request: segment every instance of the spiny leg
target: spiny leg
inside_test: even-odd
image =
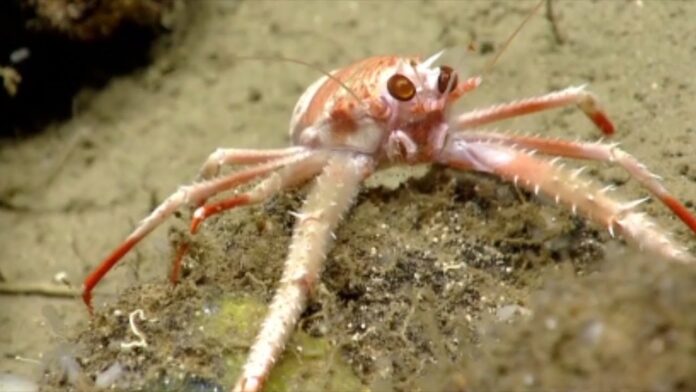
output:
[[[195,210],[191,224],[191,233],[195,234],[199,226],[203,221],[211,216],[238,206],[259,203],[273,196],[283,190],[291,188],[300,185],[316,175],[326,163],[328,151],[316,153],[308,159],[286,166],[275,172],[259,183],[252,189],[248,191],[217,202],[204,205],[199,207]]]
[[[664,231],[642,213],[635,211],[633,202],[623,203],[613,199],[591,182],[579,177],[579,171],[572,172],[543,160],[538,159],[511,147],[485,142],[472,142],[460,140],[451,140],[441,155],[440,162],[455,168],[492,173],[536,193],[541,191],[552,198],[569,206],[572,210],[581,212],[588,218],[606,227],[612,235],[616,229],[627,239],[640,247],[669,259],[685,262],[694,262],[694,257],[688,254],[685,249],[667,236]]]
[[[220,148],[214,151],[206,160],[199,171],[199,179],[206,180],[218,176],[221,167],[227,165],[252,164],[259,164],[307,151],[307,148],[298,146],[286,148],[265,150],[225,148]]]
[[[595,96],[591,93],[584,90],[584,86],[577,86],[539,96],[503,104],[492,106],[488,108],[474,110],[461,114],[454,119],[453,126],[459,130],[468,129],[482,125],[532,113],[576,104],[604,134],[609,135],[614,133],[615,127],[601,108]]]
[[[217,193],[228,190],[253,180],[281,167],[310,157],[313,153],[302,153],[279,159],[228,175],[217,179],[182,187],[171,195],[138,225],[134,231],[85,278],[83,285],[83,300],[91,313],[92,309],[91,300],[91,293],[93,289],[108,271],[129,251],[141,240],[158,226],[170,215],[180,207],[187,203],[198,205]]]
[[[279,357],[302,312],[318,278],[331,243],[333,232],[343,215],[353,203],[361,182],[372,173],[374,167],[371,159],[361,155],[335,152],[314,186],[298,216],[280,284],[272,300],[268,314],[254,343],[240,377],[234,388],[235,392],[255,392],[261,389],[273,365]]]
[[[662,202],[696,234],[696,217],[663,186],[658,176],[652,173],[633,156],[618,148],[616,144],[587,143],[545,139],[536,137],[512,135],[496,133],[475,133],[461,132],[455,136],[461,140],[499,143],[513,147],[538,151],[544,154],[579,159],[585,159],[618,164]]]
[[[318,152],[307,159],[290,164],[273,173],[256,185],[250,190],[219,201],[198,207],[194,212],[190,227],[191,234],[196,234],[203,221],[211,216],[233,208],[260,203],[282,191],[302,184],[312,178],[320,171],[327,161],[327,152]],[[173,262],[171,277],[172,283],[176,283],[179,277],[182,260],[188,251],[189,243],[185,242],[179,247]]]

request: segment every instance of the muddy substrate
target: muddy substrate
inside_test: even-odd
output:
[[[487,390],[696,390],[696,296],[696,269],[636,254],[566,211],[488,176],[456,174],[437,168],[394,189],[375,187],[361,191],[356,206],[338,231],[319,286],[268,386],[268,390],[476,391]],[[90,325],[52,354],[53,364],[43,380],[42,391],[90,388],[96,378],[103,382],[107,369],[115,375],[112,386],[121,390],[223,391],[233,383],[279,279],[294,220],[288,212],[300,208],[303,192],[281,196],[264,205],[212,218],[193,240],[186,235],[187,214],[180,216],[169,234],[173,242],[192,240],[181,283],[173,288],[163,277],[155,282],[135,285],[107,304],[98,296],[96,313]],[[148,346],[141,347],[122,346],[139,340],[129,322],[129,313],[142,308],[146,320],[134,319]],[[68,373],[65,365],[73,358],[78,362]]]

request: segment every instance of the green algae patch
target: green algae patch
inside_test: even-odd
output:
[[[202,328],[206,335],[217,340],[226,347],[240,347],[248,346],[253,340],[263,318],[265,316],[267,307],[263,304],[251,298],[239,297],[231,297],[222,300],[217,310],[212,312],[213,314],[203,319]]]
[[[281,359],[274,368],[266,385],[265,391],[272,392],[299,391],[359,391],[365,389],[358,378],[341,356],[339,351],[326,337],[313,337],[303,331],[295,331]],[[221,381],[223,385],[234,385],[248,356],[248,351],[258,332],[268,307],[259,301],[250,297],[230,297],[222,300],[217,311],[203,320],[202,329],[206,338],[226,348],[224,361],[226,370]]]
[[[334,348],[326,338],[315,338],[304,332],[296,333],[283,357],[271,374],[266,390],[270,392],[299,391],[343,391],[350,392],[367,390],[341,356],[338,350]]]

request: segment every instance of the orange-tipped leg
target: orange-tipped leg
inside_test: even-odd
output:
[[[208,204],[200,207],[194,212],[193,218],[191,221],[190,230],[193,235],[197,232],[200,225],[203,221],[211,216],[236,207],[246,205],[252,202],[252,197],[248,194],[242,194],[212,204]]]
[[[216,203],[199,207],[194,213],[194,216],[191,221],[190,230],[191,234],[196,234],[202,222],[210,216],[235,207],[247,204],[251,201],[247,195],[241,195]],[[182,262],[190,247],[190,243],[184,241],[178,248],[172,263],[172,267],[170,279],[172,284],[177,284],[180,276]]]
[[[509,146],[515,146],[522,149],[534,150],[540,153],[552,156],[600,161],[619,165],[664,204],[696,234],[696,217],[662,185],[658,176],[652,173],[634,157],[612,144],[574,142],[559,140],[550,140],[537,137],[512,135],[489,132],[457,133],[456,138],[470,142],[493,142]]]
[[[307,159],[290,164],[260,182],[249,191],[217,202],[200,206],[194,212],[190,227],[191,234],[196,234],[204,221],[211,216],[234,208],[262,202],[283,190],[304,183],[318,173],[326,162],[326,154],[317,152]],[[189,249],[189,243],[180,244],[173,262],[171,280],[175,285],[178,281],[183,260]]]
[[[487,108],[475,110],[461,114],[454,120],[454,126],[459,130],[470,129],[482,125],[541,111],[573,105],[577,105],[596,126],[606,135],[612,135],[616,128],[599,105],[595,96],[591,93],[584,90],[584,86],[570,88],[540,96],[509,103],[497,105]]]
[[[696,232],[696,217],[679,201],[674,197],[670,195],[666,195],[660,197],[664,204],[668,206],[695,234]]]
[[[91,315],[93,311],[93,307],[91,302],[92,298],[92,290],[97,284],[112,267],[128,252],[139,242],[142,236],[131,235],[126,241],[117,248],[92,271],[84,280],[82,297]]]
[[[177,284],[179,280],[182,262],[183,258],[188,252],[190,245],[188,242],[183,242],[178,248],[174,259],[172,265],[170,280],[173,285]]]
[[[139,224],[132,234],[93,270],[86,278],[83,285],[83,299],[91,314],[92,310],[92,291],[111,268],[115,265],[141,240],[161,224],[170,215],[184,204],[200,205],[212,196],[221,192],[232,189],[256,179],[285,166],[294,166],[306,161],[314,161],[315,153],[305,152],[281,158],[221,177],[181,188],[170,196]],[[176,271],[171,274],[173,279],[176,272],[178,278],[178,266]],[[182,252],[181,257],[186,253]]]
[[[616,232],[645,250],[672,260],[683,262],[694,262],[695,258],[682,246],[670,238],[667,232],[635,208],[643,200],[624,202],[615,199],[591,182],[580,177],[580,171],[569,171],[561,165],[555,165],[551,162],[536,158],[518,148],[502,144],[494,140],[480,141],[462,138],[451,140],[443,152],[440,162],[456,168],[491,173],[535,193],[542,192],[555,200],[568,206],[573,212],[578,211],[591,220],[605,227],[612,236]]]

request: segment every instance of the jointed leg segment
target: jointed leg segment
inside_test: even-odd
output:
[[[183,187],[171,195],[140,223],[136,229],[127,237],[125,241],[110,254],[88,275],[83,284],[83,300],[91,311],[91,292],[96,285],[111,268],[128,252],[139,242],[157,227],[176,210],[185,204],[199,205],[209,198],[221,192],[229,190],[254,180],[287,165],[291,165],[309,158],[316,153],[310,152],[302,152],[280,158],[215,179]]]
[[[470,129],[482,125],[540,111],[567,106],[575,104],[587,115],[604,134],[609,135],[614,134],[614,126],[600,107],[595,96],[591,93],[584,90],[584,86],[572,87],[540,96],[509,103],[497,105],[487,108],[470,111],[458,116],[454,121],[454,127],[459,130]]]
[[[642,248],[670,259],[686,262],[693,262],[694,258],[667,236],[665,232],[643,214],[635,211],[636,202],[622,203],[608,196],[606,192],[598,188],[590,181],[582,180],[579,176],[579,172],[571,172],[560,166],[555,166],[549,162],[537,158],[511,147],[492,142],[475,141],[456,139],[450,141],[441,157],[441,163],[464,170],[475,170],[494,174],[536,193],[540,191],[560,202],[582,213],[588,218],[606,227],[612,235],[616,230]]]
[[[262,164],[263,163],[308,151],[305,147],[288,147],[288,148],[264,150],[249,149],[219,148],[208,157],[202,166],[199,172],[199,177],[202,181],[218,176],[221,166],[230,165]]]
[[[455,136],[460,140],[496,143],[518,148],[534,150],[546,155],[579,159],[585,159],[618,164],[652,193],[656,197],[661,201],[696,234],[696,219],[683,204],[678,201],[661,183],[658,176],[652,173],[633,156],[611,144],[573,142],[561,140],[552,140],[536,137],[511,135],[496,133],[463,132]]]
[[[297,219],[289,252],[279,287],[272,300],[268,314],[264,321],[256,341],[252,347],[241,376],[234,389],[237,392],[254,392],[260,390],[272,367],[282,352],[285,344],[296,324],[317,281],[331,241],[332,233],[344,214],[352,204],[361,183],[373,170],[372,161],[368,158],[347,153],[339,153],[332,157],[310,193]]]
[[[215,214],[240,206],[254,204],[264,201],[281,191],[287,189],[300,185],[315,176],[321,169],[327,161],[327,152],[317,152],[309,158],[284,167],[268,176],[268,177],[256,185],[251,190],[214,203],[204,205],[199,207],[195,210],[191,224],[191,230],[192,234],[196,233],[200,224],[206,219]]]
[[[258,391],[267,377],[273,364],[278,358],[302,311],[318,277],[330,245],[333,231],[344,214],[352,204],[360,184],[374,169],[374,162],[369,158],[359,154],[335,152],[301,150],[292,152],[288,149],[267,155],[235,151],[225,163],[264,162],[257,166],[222,177],[181,188],[170,196],[145,219],[139,225],[132,234],[87,277],[84,284],[83,299],[91,310],[91,291],[106,273],[135,245],[183,204],[199,205],[192,220],[191,231],[195,233],[204,219],[216,213],[238,206],[261,202],[284,189],[301,184],[314,176],[323,169],[298,218],[280,286],[270,306],[269,314],[254,345],[235,389],[239,391]],[[216,194],[250,182],[262,176],[268,176],[250,190],[219,202],[201,206],[207,199]],[[181,259],[189,247],[185,245],[179,250],[172,273],[172,281],[177,280]],[[222,163],[218,160],[211,167],[210,160],[203,169],[214,167],[213,173]]]
[[[255,204],[266,200],[281,191],[301,184],[313,177],[319,172],[326,162],[327,158],[326,152],[317,152],[308,158],[288,165],[273,173],[256,185],[253,189],[217,202],[200,206],[194,212],[190,227],[191,234],[196,234],[202,222],[213,215],[233,208]],[[183,259],[188,252],[189,244],[184,242],[179,248],[173,261],[171,277],[172,283],[177,283]]]

